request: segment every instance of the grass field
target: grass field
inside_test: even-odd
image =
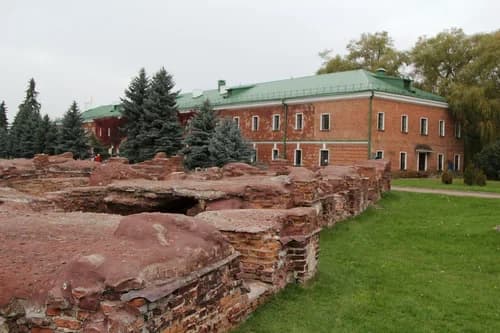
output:
[[[453,178],[453,184],[443,184],[440,178],[402,178],[398,179],[392,179],[392,185],[397,186],[416,187],[421,188],[442,189],[451,190],[472,191],[487,192],[500,193],[500,181],[494,181],[488,180],[486,186],[469,186],[464,184],[462,178]]]
[[[500,332],[500,234],[493,229],[500,221],[498,217],[499,201],[494,199],[463,198],[438,195],[393,192],[387,194],[377,207],[372,208],[357,218],[337,224],[334,228],[322,231],[320,265],[317,277],[305,287],[293,286],[287,288],[255,312],[236,332],[283,332],[287,333],[302,332]]]

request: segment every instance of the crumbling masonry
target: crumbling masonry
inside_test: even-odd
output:
[[[382,193],[390,189],[390,165],[383,161],[368,161],[351,166],[329,166],[315,170],[287,166],[285,162],[278,161],[265,170],[238,163],[191,173],[181,171],[181,159],[159,155],[153,160],[131,166],[124,159],[115,159],[103,164],[87,161],[74,161],[70,154],[55,156],[38,155],[32,160],[0,160],[0,320],[0,332],[164,332],[225,332],[236,325],[270,296],[291,283],[304,283],[315,275],[319,256],[319,233],[321,229],[360,213],[380,198]]]

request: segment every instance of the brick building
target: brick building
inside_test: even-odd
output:
[[[415,88],[409,79],[387,76],[383,70],[373,73],[363,70],[350,71],[230,87],[222,80],[218,82],[218,89],[181,94],[178,98],[179,118],[184,125],[207,98],[220,116],[233,119],[238,125],[242,133],[251,143],[254,149],[256,162],[267,164],[276,159],[284,158],[296,165],[312,167],[333,164],[351,164],[356,161],[378,158],[391,160],[392,170],[432,172],[448,169],[462,171],[464,146],[460,126],[451,116],[444,98]],[[104,140],[115,132],[115,124],[109,119],[114,118],[124,121],[119,115],[119,106],[109,106],[99,112],[88,110],[84,115],[98,137]],[[98,117],[94,117],[91,112],[97,113]]]
[[[374,74],[363,69],[343,72],[231,87],[219,80],[218,89],[179,95],[178,102],[180,112],[192,111],[200,106],[208,98],[221,117],[231,117],[239,126],[243,134],[253,145],[256,162],[268,163],[275,159],[284,158],[296,165],[312,167],[330,164],[350,164],[357,161],[378,158],[391,160],[392,170],[432,172],[448,169],[462,170],[464,149],[460,126],[451,116],[444,98],[413,87],[411,80],[386,75],[383,69]]]

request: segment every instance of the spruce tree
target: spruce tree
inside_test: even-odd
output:
[[[43,118],[38,129],[38,133],[37,137],[38,142],[39,152],[51,155],[57,154],[58,150],[58,130],[54,122],[51,121],[49,116],[46,114]]]
[[[82,126],[83,124],[83,120],[76,101],[73,101],[72,105],[63,117],[60,139],[60,148],[62,152],[73,152],[74,157],[82,159],[87,158],[89,149],[88,138],[86,133]]]
[[[140,133],[137,137],[140,145],[140,155],[139,160],[151,159],[157,152],[164,152],[169,156],[175,155],[182,147],[182,139],[183,131],[178,119],[176,103],[177,92],[172,91],[174,84],[172,78],[163,67],[161,70],[156,73],[152,79],[151,84],[147,92],[147,98],[144,104],[144,115]]]
[[[37,142],[38,127],[39,127],[41,121],[40,110],[41,106],[37,99],[38,93],[35,89],[35,80],[32,78],[26,91],[26,97],[22,104],[19,105],[19,110],[15,117],[9,134],[10,138],[11,152],[14,157],[22,157],[31,158],[35,153],[39,152]]]
[[[126,141],[122,145],[120,150],[132,163],[140,160],[140,149],[141,145],[138,136],[140,133],[143,126],[144,107],[144,103],[146,99],[149,85],[149,80],[143,67],[139,72],[139,75],[133,79],[125,93],[125,98],[121,99],[123,109],[122,114],[127,121],[122,129],[126,137]]]
[[[0,158],[7,158],[9,155],[9,146],[8,125],[6,113],[7,109],[4,101],[3,100],[0,104]]]
[[[212,137],[209,142],[209,150],[213,164],[220,167],[231,162],[249,162],[251,157],[251,151],[249,143],[243,138],[240,131],[235,122],[229,119],[223,119],[218,124],[215,129],[214,135]]]
[[[5,104],[5,100],[0,103],[0,128],[2,128],[6,130],[8,129],[8,124],[7,117],[6,112],[7,114],[7,108]]]
[[[209,167],[213,165],[213,162],[210,157],[209,142],[215,131],[216,123],[216,119],[214,111],[211,107],[208,99],[201,108],[199,113],[191,120],[188,133],[184,141],[185,147],[183,150],[184,158],[184,165],[189,169],[193,169],[198,167],[203,168]]]

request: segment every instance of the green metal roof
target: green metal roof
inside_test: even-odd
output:
[[[202,95],[194,98],[192,93],[180,94],[177,99],[177,103],[180,110],[184,110],[198,108],[207,98],[215,106],[223,106],[280,100],[285,99],[339,95],[373,90],[441,102],[446,102],[443,97],[413,87],[405,88],[403,78],[393,77],[380,73],[374,73],[361,69],[356,70],[288,79],[226,88],[228,92],[225,96],[220,94],[217,89],[204,91]]]
[[[121,114],[122,106],[119,104],[114,104],[110,105],[104,105],[89,109],[83,112],[82,115],[84,122],[87,122],[96,119],[114,117],[119,117],[123,114]]]

